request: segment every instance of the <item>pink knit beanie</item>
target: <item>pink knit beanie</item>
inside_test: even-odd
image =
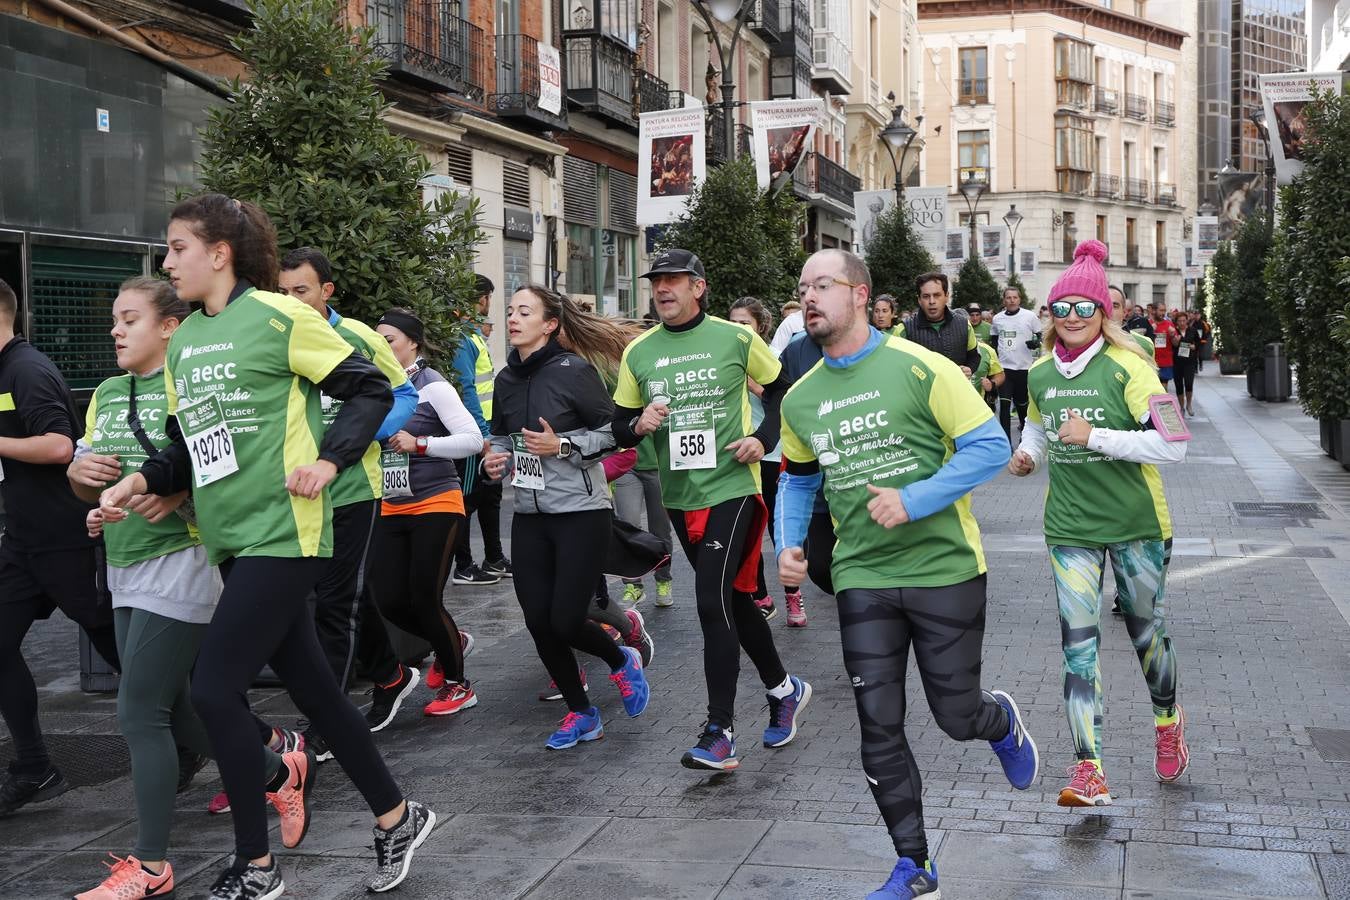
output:
[[[1111,310],[1111,302],[1108,290],[1108,280],[1102,264],[1108,254],[1107,248],[1102,242],[1092,239],[1080,243],[1075,250],[1073,262],[1056,281],[1049,294],[1047,303],[1071,296],[1078,296],[1092,301],[1102,308],[1109,317]]]

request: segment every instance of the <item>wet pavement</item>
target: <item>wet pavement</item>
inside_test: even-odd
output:
[[[1042,778],[1026,792],[1011,791],[986,743],[956,744],[938,731],[916,689],[907,728],[924,781],[925,812],[945,898],[1350,897],[1350,474],[1320,453],[1317,426],[1293,404],[1263,404],[1246,398],[1243,378],[1219,378],[1212,368],[1199,378],[1188,461],[1163,473],[1177,532],[1167,598],[1169,631],[1177,648],[1192,767],[1178,784],[1160,785],[1152,773],[1152,713],[1137,662],[1120,620],[1103,621],[1104,761],[1115,804],[1090,814],[1054,804],[1073,754],[1063,713],[1058,623],[1039,519],[1045,476],[997,479],[974,494],[990,567],[984,681],[1014,694],[1042,751]],[[398,780],[441,817],[398,896],[421,898],[854,898],[880,885],[895,858],[859,770],[853,697],[842,669],[833,604],[808,586],[809,628],[787,629],[781,613],[772,623],[785,664],[816,687],[801,735],[789,747],[768,751],[756,740],[765,723],[764,696],[749,666],[742,667],[738,715],[742,767],[734,775],[703,775],[680,768],[678,758],[696,740],[705,700],[691,573],[681,558],[675,566],[677,605],[661,611],[640,603],[656,642],[652,704],[641,718],[627,719],[600,663],[588,662],[593,695],[605,719],[605,740],[556,754],[542,746],[564,710],[534,697],[546,681],[509,586],[450,587],[447,606],[478,641],[467,667],[481,703],[451,719],[423,719],[416,704],[377,737]],[[60,617],[33,627],[24,648],[41,690],[43,723],[77,790],[0,822],[0,897],[59,898],[94,885],[104,852],[126,853],[135,838],[131,788],[111,696],[79,693],[75,630]],[[373,866],[369,815],[339,766],[320,769],[314,825],[301,849],[279,852],[291,898],[363,898],[363,878]],[[229,820],[204,811],[220,783],[209,766],[180,800],[173,852],[181,897],[204,896],[232,843]],[[283,693],[256,691],[256,709],[281,725],[296,716]]]

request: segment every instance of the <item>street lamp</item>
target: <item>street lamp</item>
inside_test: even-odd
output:
[[[898,205],[903,203],[903,174],[904,166],[910,146],[918,134],[917,129],[904,122],[904,105],[895,103],[895,92],[889,92],[887,98],[893,107],[892,120],[881,133],[885,146],[892,161],[895,174],[895,188]],[[916,116],[916,125],[922,125],[923,116]]]
[[[970,253],[972,257],[979,257],[976,216],[981,196],[988,190],[988,183],[983,179],[977,178],[974,169],[968,169],[959,189],[965,198],[968,208],[970,235]]]
[[[1275,201],[1275,166],[1271,150],[1270,133],[1265,113],[1263,107],[1258,106],[1249,116],[1250,121],[1255,125],[1262,138],[1264,145],[1266,162],[1264,171],[1265,181],[1264,187],[1267,225],[1268,231],[1273,230],[1274,209]]]
[[[1012,275],[1017,273],[1016,240],[1017,231],[1024,218],[1022,214],[1016,210],[1015,204],[1010,204],[1009,211],[1004,215],[1002,220],[1010,233],[1010,264],[1009,271]]]
[[[732,67],[735,61],[735,53],[744,25],[744,15],[750,8],[751,0],[694,0],[694,4],[705,23],[717,49],[721,70],[722,111],[724,123],[725,152],[727,162],[735,159],[734,95],[735,85],[732,79]],[[721,24],[736,22],[729,48],[724,48],[714,19]]]

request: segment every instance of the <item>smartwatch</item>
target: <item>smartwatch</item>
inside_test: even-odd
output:
[[[415,441],[416,451],[418,455],[426,455],[428,448],[428,438],[425,436],[418,436]]]
[[[566,459],[572,452],[572,443],[568,437],[559,437],[560,445],[556,457],[560,459]]]

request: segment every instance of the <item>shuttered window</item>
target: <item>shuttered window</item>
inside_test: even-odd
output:
[[[568,156],[564,158],[564,221],[593,226],[600,225],[598,193],[598,169],[596,163]]]
[[[459,185],[467,188],[473,185],[472,149],[461,145],[449,145],[446,149],[449,176]]]
[[[531,200],[530,179],[528,167],[522,164],[507,160],[503,167],[503,194],[505,203],[509,205],[529,208]]]
[[[633,234],[639,233],[636,222],[636,195],[637,185],[635,176],[611,169],[608,172],[608,197],[606,225],[610,229]]]

